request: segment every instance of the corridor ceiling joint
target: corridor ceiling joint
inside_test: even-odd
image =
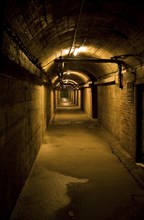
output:
[[[118,65],[118,82],[119,88],[123,89],[122,88],[122,66],[126,67],[126,65],[124,61],[122,60],[112,58],[110,59],[103,59],[87,58],[66,58],[60,57],[54,60],[54,61],[57,65],[58,66],[59,66],[61,62],[61,66],[62,65],[65,63],[71,62],[86,63],[114,63]]]

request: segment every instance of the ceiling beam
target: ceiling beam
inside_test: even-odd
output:
[[[61,63],[75,62],[80,63],[114,63],[118,65],[118,80],[119,88],[122,88],[122,76],[121,78],[122,72],[122,65],[126,66],[125,62],[121,60],[115,59],[103,59],[87,58],[64,58],[60,57],[54,60],[54,62],[58,64]]]

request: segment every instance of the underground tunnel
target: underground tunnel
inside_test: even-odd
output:
[[[103,129],[116,141],[118,148],[111,146],[113,151],[128,170],[144,189],[144,63],[144,10],[142,2],[137,1],[83,0],[6,0],[1,2],[1,26],[0,39],[1,49],[0,90],[0,185],[0,220],[9,220],[27,181],[46,138],[49,132],[58,147],[61,143],[57,142],[60,134],[63,142],[68,145],[65,138],[66,132],[72,132],[73,138],[71,149],[79,142],[77,129],[81,126],[85,133],[81,136],[79,150],[83,149],[82,142],[89,143],[95,138],[96,132],[90,142],[88,135],[93,127]],[[74,168],[77,176],[71,175],[67,181],[63,175],[59,177],[69,186],[69,182],[84,182],[87,192],[90,182],[89,174],[83,175],[77,173],[80,168]],[[70,217],[57,219],[74,219],[81,220],[83,217],[75,217],[72,211],[68,211]],[[92,161],[98,160],[97,156],[89,151]],[[61,112],[65,123],[56,123],[61,116]],[[69,165],[63,165],[62,171],[69,176],[65,167]],[[87,216],[87,220],[96,219],[92,210],[93,216]],[[52,135],[57,128],[62,133],[56,133],[54,137]],[[126,213],[121,219],[129,219]],[[140,207],[144,208],[144,202],[140,202]],[[143,219],[137,214],[137,218],[131,217],[133,219]],[[97,216],[97,219],[105,220],[106,218]],[[94,179],[93,167],[88,171],[93,174]],[[37,220],[43,220],[48,218],[42,217]],[[62,158],[62,151],[58,150],[58,151]],[[81,159],[82,154],[77,153]],[[71,117],[74,113],[78,116]],[[97,201],[93,197],[93,203]],[[96,146],[95,141],[91,144]],[[92,150],[92,145],[88,148]],[[68,152],[70,157],[74,157]],[[91,162],[90,155],[88,161]],[[142,198],[143,193],[139,193]],[[114,217],[109,220],[115,219],[115,212]],[[67,116],[69,121],[65,120]],[[48,137],[49,142],[52,139]]]

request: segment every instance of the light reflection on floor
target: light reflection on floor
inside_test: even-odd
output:
[[[74,102],[68,98],[61,98],[60,103],[59,101],[58,107],[68,107],[75,106]]]

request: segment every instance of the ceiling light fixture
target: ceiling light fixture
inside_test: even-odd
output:
[[[76,56],[81,52],[86,52],[87,50],[87,48],[85,47],[78,47],[80,48],[76,47],[73,52],[73,55]]]

